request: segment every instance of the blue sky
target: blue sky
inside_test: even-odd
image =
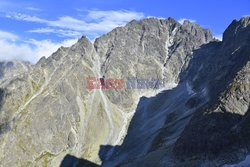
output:
[[[124,25],[132,19],[140,19],[153,16],[154,17],[163,18],[172,17],[179,21],[183,19],[188,19],[197,23],[203,27],[208,28],[212,31],[215,36],[220,37],[227,26],[231,23],[233,19],[238,19],[244,16],[250,15],[250,0],[212,0],[208,1],[196,0],[182,0],[177,1],[171,0],[136,0],[73,0],[69,1],[63,0],[21,0],[0,0],[0,60],[11,60],[15,59],[24,60],[35,62],[43,56],[47,57],[60,46],[71,46],[80,36],[84,35],[93,41],[97,37],[109,31],[118,26]]]

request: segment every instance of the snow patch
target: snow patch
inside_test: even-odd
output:
[[[192,87],[187,81],[186,83],[186,88],[189,95],[191,95],[195,93],[192,88]]]

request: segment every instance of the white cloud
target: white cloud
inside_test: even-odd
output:
[[[222,41],[223,35],[221,34],[217,34],[219,35],[215,35],[214,37],[219,40]]]
[[[32,39],[28,41],[28,45],[29,44],[34,46],[34,49],[32,49],[33,52],[31,56],[35,57],[34,58],[32,62],[35,62],[39,60],[42,56],[48,57],[60,47],[62,46],[67,47],[71,46],[78,41],[76,40],[78,39],[68,39],[61,42],[56,43],[49,40],[42,40],[40,41]]]
[[[49,28],[37,28],[39,29],[30,30],[27,32],[38,33],[55,33],[55,29]]]
[[[193,23],[197,22],[196,21],[196,20],[184,18],[182,18],[177,21],[181,24],[183,24],[185,20],[187,20]]]
[[[81,36],[82,34],[82,33],[78,31],[68,30],[59,29],[49,28],[40,28],[36,29],[30,30],[27,32],[35,33],[46,34],[50,34],[52,33],[58,35],[60,37],[76,37],[76,38]]]
[[[25,44],[18,44],[14,42],[2,40],[0,40],[0,61],[17,60],[23,60],[30,61],[34,62],[33,51],[31,47]]]
[[[25,14],[13,12],[8,13],[6,14],[6,18],[14,19],[22,21],[33,22],[42,23],[46,24],[48,21],[44,19],[39,18],[39,17],[27,15]]]
[[[71,39],[65,40],[61,42],[53,42],[50,40],[40,40],[42,41],[31,39],[27,41],[20,41],[18,36],[15,35],[7,32],[1,31],[0,32],[0,61],[21,60],[25,61],[29,61],[33,63],[36,63],[42,56],[48,57],[60,47],[63,46],[67,47],[72,45],[78,40],[76,39]]]
[[[90,10],[87,15],[87,19],[92,20],[98,20],[102,22],[109,22],[107,21],[113,22],[117,24],[123,24],[128,22],[132,20],[133,19],[137,19],[137,20],[142,18],[145,17],[143,13],[131,11],[126,10],[114,11],[106,11],[94,10]]]
[[[54,28],[58,28],[66,30],[68,30],[66,34],[73,34],[71,33],[77,34],[77,32],[83,34],[87,36],[90,34],[100,35],[109,31],[110,31],[116,27],[125,25],[125,24],[134,19],[141,19],[145,17],[143,13],[125,10],[113,11],[89,10],[86,15],[82,18],[76,18],[69,16],[62,16],[55,20],[49,20],[37,17],[38,16],[33,16],[20,13],[10,13],[6,14],[6,17],[9,18],[21,21],[32,22],[43,24],[47,26],[45,30],[45,28],[38,30],[32,30],[29,32],[44,33],[53,33],[64,35],[66,31],[61,31],[63,30],[58,31],[52,30],[52,26]],[[94,36],[90,36],[91,39]],[[70,30],[71,32],[68,31]]]
[[[14,34],[4,31],[1,31],[0,29],[0,40],[5,40],[16,41],[18,38],[18,36]]]

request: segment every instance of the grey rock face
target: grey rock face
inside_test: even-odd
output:
[[[139,21],[132,21],[124,27],[120,27],[99,38],[92,44],[87,38],[83,37],[74,45],[68,48],[61,47],[47,59],[43,58],[35,65],[19,72],[15,78],[7,77],[1,85],[0,140],[0,166],[59,166],[67,154],[106,166],[122,165],[127,166],[168,166],[181,164],[180,159],[189,160],[189,155],[196,156],[203,149],[206,142],[202,129],[208,129],[212,136],[218,136],[210,131],[210,125],[206,122],[210,120],[224,132],[232,131],[232,136],[236,137],[241,132],[248,128],[246,121],[240,117],[249,111],[249,17],[231,24],[224,34],[223,42],[215,41],[209,31],[187,21],[182,24],[170,18],[165,20],[147,19]],[[152,89],[126,89],[126,84],[124,89],[87,89],[86,77],[127,79],[125,77],[148,78],[166,78],[165,91],[152,98],[143,98],[139,101],[142,96],[151,96],[157,94],[160,90]],[[202,117],[205,111],[216,113],[215,105],[239,116],[231,118],[235,121],[228,121],[228,125],[220,126],[219,122],[224,121],[224,116],[217,118]],[[189,154],[188,150],[194,150],[192,143],[200,142],[198,151]],[[201,141],[193,136],[194,132],[202,136]],[[222,142],[227,134],[223,133],[219,137]],[[203,157],[198,157],[193,164],[198,163]],[[239,124],[239,128],[231,128]],[[235,91],[229,91],[229,86]],[[199,126],[204,128],[196,130]],[[190,140],[189,135],[195,140]],[[4,75],[8,76],[4,70]]]
[[[250,101],[250,73],[249,68],[250,40],[250,29],[249,18],[243,18],[239,21],[233,21],[233,22],[224,33],[223,42],[209,46],[204,52],[206,53],[212,49],[215,50],[214,58],[210,62],[204,61],[204,63],[197,62],[191,63],[190,73],[195,73],[193,72],[200,68],[199,74],[194,75],[187,74],[192,83],[199,89],[206,87],[208,92],[210,92],[208,98],[210,99],[208,105],[194,115],[192,119],[177,142],[175,148],[176,156],[185,157],[207,158],[219,161],[218,164],[231,163],[243,158],[247,154],[249,153],[249,142],[245,142],[250,135],[248,130],[243,132],[242,129],[246,128],[241,123],[247,121]],[[197,59],[202,59],[206,56],[201,54]],[[242,135],[238,133],[241,131]],[[206,78],[203,77],[205,74]]]

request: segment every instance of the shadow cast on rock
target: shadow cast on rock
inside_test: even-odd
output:
[[[76,158],[78,157],[73,156],[68,154],[69,155],[66,155],[61,163],[60,167],[100,167],[100,166],[94,163],[87,160]]]

